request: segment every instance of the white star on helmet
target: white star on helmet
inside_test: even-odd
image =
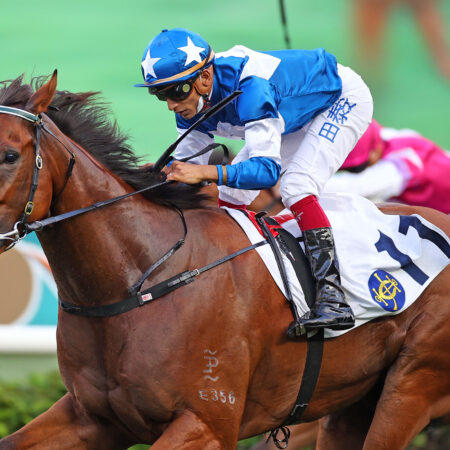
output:
[[[145,78],[146,78],[149,73],[152,77],[157,78],[157,77],[154,70],[154,64],[162,58],[152,58],[150,54],[150,50],[149,48],[145,58],[141,63],[143,69],[145,74]]]
[[[186,66],[191,62],[195,61],[197,62],[201,62],[202,60],[200,53],[206,49],[204,48],[195,46],[195,45],[192,41],[188,35],[187,40],[187,45],[183,47],[179,47],[178,49],[186,53],[186,59],[185,66]]]

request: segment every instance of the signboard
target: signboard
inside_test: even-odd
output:
[[[22,353],[45,352],[54,352],[56,348],[57,298],[57,290],[46,258],[35,234],[31,234],[21,241],[12,249],[0,255],[0,352]]]

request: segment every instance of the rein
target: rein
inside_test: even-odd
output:
[[[32,183],[25,208],[19,220],[14,226],[12,231],[0,235],[0,239],[13,241],[5,250],[10,249],[19,241],[26,237],[30,232],[39,231],[46,227],[85,213],[102,208],[127,198],[173,182],[167,180],[150,186],[103,201],[97,202],[89,206],[37,221],[30,224],[26,223],[33,209],[33,199],[38,186],[39,172],[43,165],[40,153],[40,137],[42,130],[54,137],[71,155],[63,187],[55,198],[59,197],[65,188],[70,177],[75,163],[75,156],[65,144],[50,130],[44,125],[41,114],[35,115],[27,111],[12,107],[0,106],[0,113],[16,116],[32,123],[36,126],[35,164],[32,179]],[[63,310],[71,313],[90,316],[101,317],[119,314],[137,306],[141,306],[149,301],[160,297],[183,285],[193,281],[194,277],[245,252],[268,243],[264,241],[245,248],[198,269],[181,273],[141,293],[140,289],[148,276],[184,244],[187,233],[187,225],[182,210],[175,207],[181,218],[184,230],[184,236],[180,239],[160,258],[153,264],[129,290],[132,296],[120,302],[110,305],[95,307],[84,307],[60,301],[60,305]],[[237,91],[220,102],[191,127],[168,149],[158,161],[165,162],[177,144],[191,131],[208,117],[221,109],[241,92]],[[222,147],[224,154],[224,160],[228,160],[229,154],[228,148],[224,144],[215,143],[209,145],[193,155],[180,160],[186,161],[206,153],[218,147]]]
[[[25,225],[26,232],[40,231],[45,227],[62,221],[112,204],[135,195],[143,193],[150,190],[155,189],[168,184],[175,183],[171,180],[167,180],[159,183],[147,186],[136,191],[118,196],[104,201],[100,201],[86,207],[64,213],[56,216],[48,217],[48,218]],[[184,162],[204,154],[218,147],[222,147],[224,154],[224,158],[228,158],[229,152],[228,148],[224,145],[219,143],[215,143],[209,145],[198,152],[191,156],[180,159],[180,161]]]
[[[42,130],[46,132],[56,139],[71,154],[71,159],[67,170],[64,184],[62,190],[52,199],[52,205],[61,194],[65,188],[70,177],[75,163],[75,156],[70,150],[52,131],[47,128],[43,122],[41,114],[36,115],[24,110],[12,107],[4,106],[0,106],[0,114],[5,114],[12,115],[33,123],[36,127],[35,164],[32,179],[32,183],[27,203],[21,216],[15,224],[10,232],[0,233],[0,240],[7,240],[12,242],[5,250],[6,251],[14,247],[16,243],[25,238],[30,232],[42,230],[46,226],[51,225],[70,218],[111,204],[121,200],[159,187],[172,182],[173,181],[165,181],[105,201],[101,201],[87,207],[47,218],[40,221],[36,221],[31,224],[26,223],[33,210],[33,199],[38,186],[38,182],[39,172],[42,167],[42,159],[40,155],[40,135]],[[162,154],[153,167],[154,172],[161,169],[170,159],[171,154],[182,140],[196,128],[207,119],[222,109],[229,103],[242,93],[242,91],[234,91],[211,108],[199,119]],[[222,146],[224,151],[225,157],[228,158],[228,150],[226,146],[222,144],[211,144],[192,156],[181,159],[181,161],[187,161],[205,153],[210,150],[218,146]]]

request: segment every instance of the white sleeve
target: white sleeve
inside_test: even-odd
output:
[[[214,143],[214,139],[207,134],[194,130],[182,140],[174,152],[173,157],[176,159],[180,159],[194,154],[209,145]],[[192,159],[187,162],[191,163],[204,165],[208,164],[208,160],[211,153],[211,151],[198,157]],[[184,134],[187,130],[177,128],[178,134],[180,136]]]
[[[272,159],[277,163],[281,165],[280,147],[281,145],[281,134],[284,124],[282,118],[274,119],[268,119],[256,120],[245,125],[245,145],[233,160],[232,165],[258,156]],[[258,195],[260,191],[258,190],[237,189],[226,186],[219,186],[219,198],[229,203],[249,205]]]
[[[341,172],[334,175],[326,184],[323,192],[345,192],[354,193],[365,197],[373,201],[384,201],[396,196],[400,195],[403,191],[405,183],[404,177],[395,164],[389,161],[380,161],[359,173]]]
[[[270,158],[279,164],[281,164],[280,150],[281,146],[281,135],[284,125],[282,118],[269,118],[251,122],[250,122],[245,125],[245,146],[247,147],[248,159],[254,157],[265,157]]]
[[[281,165],[280,149],[281,143],[281,134],[283,126],[283,122],[281,118],[270,118],[256,121],[250,122],[245,125],[245,145],[233,160],[232,164],[236,164],[254,157],[265,157],[270,158]],[[219,198],[229,203],[249,205],[258,195],[260,191],[256,190],[237,189],[226,186],[219,186]]]

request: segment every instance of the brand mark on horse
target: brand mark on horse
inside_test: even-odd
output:
[[[217,367],[219,365],[219,361],[217,357],[213,356],[217,354],[217,349],[216,351],[212,351],[208,349],[204,350],[204,359],[207,360],[206,366],[206,370],[203,370],[203,373],[212,374],[213,372],[213,368]],[[220,378],[217,376],[213,377],[209,375],[205,375],[204,378],[206,380],[216,381]]]

